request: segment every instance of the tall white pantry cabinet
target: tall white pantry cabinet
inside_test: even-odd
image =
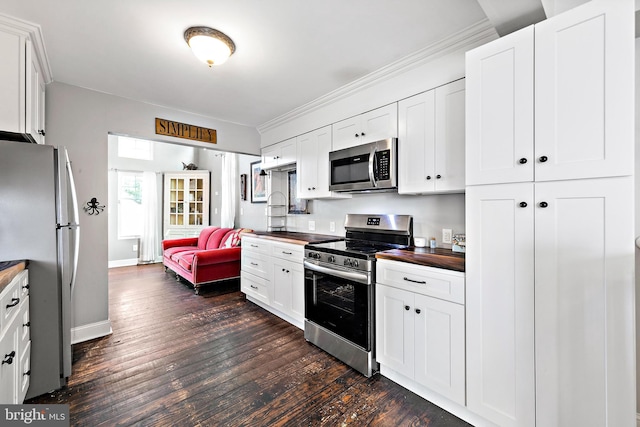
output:
[[[499,426],[635,426],[634,245],[633,211],[634,107],[634,2],[595,0],[466,53],[467,104],[466,165],[466,267],[467,407]]]

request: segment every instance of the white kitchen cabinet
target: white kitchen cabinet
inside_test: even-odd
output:
[[[272,169],[295,164],[297,152],[296,138],[292,138],[264,148],[262,150],[261,168],[264,170]]]
[[[352,195],[329,191],[329,153],[331,149],[332,130],[330,125],[299,136],[297,138],[297,194],[299,198],[305,199],[328,198],[348,198]]]
[[[262,307],[302,329],[304,324],[304,274],[303,265],[304,245],[269,240],[256,237],[242,236],[241,284],[241,291]]]
[[[467,286],[466,315],[467,405],[470,410],[501,426],[535,426],[534,309],[534,200],[532,183],[509,184],[466,187],[466,274]]]
[[[449,283],[453,289],[462,286],[462,295],[464,295],[464,273],[413,265],[395,261],[377,260],[376,307],[376,359],[381,365],[381,373],[388,369],[402,375],[405,381],[414,382],[435,392],[461,405],[465,405],[465,334],[464,305],[431,296],[433,293],[442,294],[442,285]],[[396,273],[404,271],[402,279]]]
[[[166,172],[164,176],[163,219],[163,238],[167,239],[185,237],[197,237],[202,229],[209,225],[210,172],[205,170]]]
[[[44,91],[46,80],[39,58],[44,57],[36,51],[33,39],[40,36],[38,27],[22,22],[17,22],[5,16],[0,18],[0,55],[2,59],[0,66],[0,91],[3,95],[0,101],[0,132],[7,132],[20,135],[33,142],[44,143]]]
[[[633,200],[626,195],[632,194],[632,177],[613,178],[467,187],[467,246],[466,261],[467,283],[467,404],[469,409],[502,426],[553,426],[576,425],[611,426],[628,425],[634,418],[634,381],[629,379],[626,367],[634,364],[633,334],[630,327],[633,316]]]
[[[0,292],[0,307],[2,307],[0,317],[0,357],[2,362],[0,366],[0,404],[23,404],[29,384],[30,374],[30,336],[28,282],[28,270],[23,270],[15,276],[11,282]]]
[[[398,102],[399,118],[399,141],[398,154],[399,158],[398,193],[403,194],[442,192],[464,192],[465,186],[465,81],[462,79]]]
[[[393,103],[368,112],[343,120],[332,125],[332,151],[348,148],[374,141],[390,138],[394,138],[398,136],[398,116],[397,103]]]
[[[633,174],[633,156],[629,155],[633,144],[634,100],[628,82],[633,80],[634,59],[633,38],[634,31],[633,12],[630,2],[593,1],[468,52],[466,61],[467,95],[467,185],[622,176]]]

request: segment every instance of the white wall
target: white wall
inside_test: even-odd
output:
[[[635,125],[636,146],[635,153],[635,237],[640,236],[640,148],[640,111],[640,38],[635,40],[636,54],[636,68],[635,91],[636,96]],[[635,253],[636,291],[636,386],[637,412],[640,413],[640,315],[639,311],[640,303],[640,250],[636,247]],[[637,424],[640,426],[640,417]]]
[[[47,86],[46,111],[47,145],[67,146],[76,178],[79,200],[81,206],[95,196],[100,201],[107,200],[108,134],[113,133],[149,139],[183,143],[180,139],[168,137],[159,138],[154,132],[156,117],[217,129],[218,143],[214,148],[218,150],[254,154],[259,154],[260,139],[255,129],[211,118],[139,102],[60,83],[54,82]],[[93,338],[110,332],[108,308],[108,251],[107,246],[109,213],[105,213],[95,216],[81,215],[81,234],[79,267],[73,305],[74,340],[79,341]],[[197,143],[201,147],[211,147],[211,144]]]

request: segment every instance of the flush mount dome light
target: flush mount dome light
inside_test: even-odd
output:
[[[187,28],[184,35],[185,40],[190,47],[197,58],[206,63],[211,67],[213,65],[219,65],[225,62],[235,51],[235,44],[227,35],[217,30],[207,27],[200,26]]]

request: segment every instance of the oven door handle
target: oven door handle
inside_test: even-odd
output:
[[[303,264],[305,268],[314,271],[342,278],[348,280],[350,280],[369,285],[369,275],[366,273],[345,271],[321,266],[307,261],[305,260]]]

